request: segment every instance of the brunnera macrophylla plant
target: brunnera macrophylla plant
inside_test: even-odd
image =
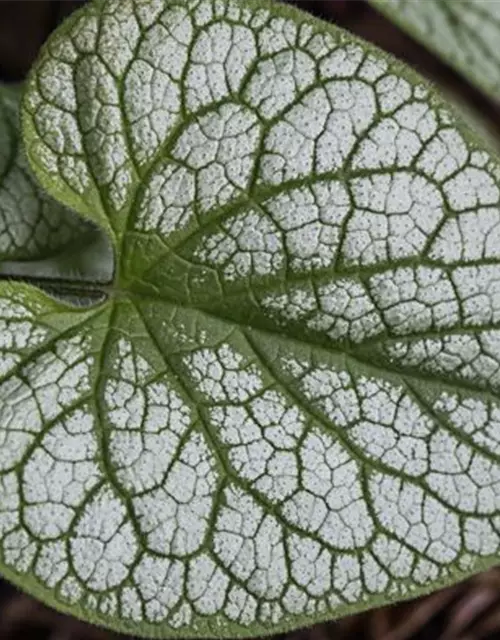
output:
[[[36,273],[0,283],[0,572],[8,579],[58,609],[120,631],[155,637],[235,637],[274,633],[427,592],[498,563],[500,535],[500,165],[419,76],[370,45],[296,10],[262,0],[110,0],[91,3],[72,17],[48,41],[27,82],[22,109],[24,145],[35,174],[49,195],[107,233],[114,255],[113,279],[103,284],[90,277],[56,281],[56,298],[36,286]],[[68,291],[93,303],[80,308],[64,299]]]

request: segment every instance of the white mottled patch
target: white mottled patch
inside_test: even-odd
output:
[[[121,339],[118,346],[118,357],[115,364],[117,377],[108,380],[105,392],[108,415],[112,428],[110,436],[109,453],[120,483],[130,492],[137,494],[160,486],[177,453],[181,437],[185,434],[191,423],[191,410],[173,387],[171,377],[166,374],[151,381],[152,370],[148,363],[134,351],[131,343]]]
[[[362,561],[362,570],[364,583],[366,586],[366,591],[370,594],[380,594],[385,592],[389,584],[389,577],[386,571],[381,566],[376,558],[368,552],[363,554]]]
[[[384,325],[380,315],[363,285],[355,280],[337,279],[321,285],[315,291],[308,285],[293,289],[288,294],[269,294],[261,302],[264,309],[279,323],[298,323],[323,336],[328,336],[333,342],[345,338],[357,343],[383,332]]]
[[[420,553],[442,565],[448,565],[456,559],[461,545],[459,521],[457,515],[434,498],[425,494],[420,487],[380,473],[374,473],[370,480],[370,493],[376,515],[380,523],[386,530]]]
[[[465,546],[469,552],[483,556],[489,556],[495,554],[498,550],[500,543],[500,537],[498,533],[488,521],[477,518],[467,518],[465,526]]]
[[[172,464],[158,488],[133,499],[134,508],[140,529],[146,538],[148,548],[161,555],[187,556],[202,548],[209,526],[209,522],[214,506],[214,495],[216,490],[218,477],[213,456],[201,434],[193,434],[178,454],[178,459]]]
[[[109,190],[109,200],[113,208],[119,210],[126,205],[127,200],[131,195],[133,180],[133,174],[128,155],[127,136],[121,114],[119,88],[111,72],[102,59],[95,55],[89,55],[77,63],[75,70],[76,93],[79,104],[78,132],[75,136],[88,155],[88,164],[92,167],[95,180],[99,188]],[[66,153],[73,150],[65,148]]]
[[[29,386],[17,377],[12,377],[0,384],[0,396],[1,400],[0,409],[0,470],[5,471],[11,469],[21,461],[28,448],[32,443],[36,434],[40,432],[43,427],[42,417],[40,414],[40,410],[33,393]]]
[[[479,327],[498,324],[500,317],[500,265],[486,265],[484,266],[457,268],[453,274],[453,280],[458,296],[461,301],[464,325]]]
[[[300,93],[312,86],[316,78],[316,71],[314,59],[308,54],[302,51],[284,50],[258,63],[256,69],[245,90],[244,97],[250,105],[257,109],[262,117],[268,120],[276,117],[294,102]]]
[[[480,388],[490,388],[497,389],[500,385],[500,335],[498,330],[479,331],[477,335],[469,334],[459,334],[447,336],[443,338],[434,338],[418,339],[411,342],[396,342],[385,345],[384,352],[389,358],[393,358],[406,367],[417,367],[423,371],[448,380],[464,380],[472,383]]]
[[[338,43],[332,43],[331,52],[323,58],[319,66],[320,72],[322,78],[331,78],[335,79],[352,78],[358,72],[364,57],[364,52],[362,48],[356,44],[350,43],[344,46],[338,46]]]
[[[422,150],[423,146],[437,131],[437,120],[435,114],[430,105],[419,102],[412,102],[400,107],[391,117],[384,118],[371,129],[361,142],[352,160],[352,167],[356,170],[362,169],[371,170],[392,168],[396,170],[409,167]],[[395,92],[391,106],[399,97],[399,93]]]
[[[143,601],[137,589],[129,587],[123,587],[120,600],[122,616],[123,616],[125,620],[131,620],[134,622],[140,622],[143,618],[143,606],[142,608]]]
[[[291,563],[291,570],[292,576],[296,584],[300,586],[307,594],[313,597],[319,597],[324,595],[332,588],[331,565],[332,559],[329,551],[323,547],[318,542],[292,534],[289,539],[289,551]]]
[[[195,40],[190,53],[190,60],[185,81],[186,101],[189,111],[195,111],[205,106],[221,100],[225,97],[236,94],[247,71],[257,56],[257,51],[254,33],[247,27],[240,25],[234,25],[221,21],[212,24],[203,30]]]
[[[69,567],[66,546],[63,542],[59,540],[43,545],[40,553],[37,559],[35,570],[36,576],[46,585],[50,588],[53,588],[61,582],[69,573]]]
[[[360,404],[360,419],[349,431],[348,438],[375,462],[380,461],[396,472],[401,472],[408,476],[420,477],[429,470],[429,451],[427,439],[435,427],[434,421],[424,413],[415,400],[404,387],[397,387],[383,381],[363,378],[358,379],[356,391]]]
[[[214,562],[208,555],[203,554],[196,557],[189,562],[189,566],[187,584],[187,594],[195,609],[199,613],[203,615],[213,615],[222,610],[230,583],[230,579]]]
[[[260,183],[274,185],[289,181],[303,178],[313,173],[328,173],[339,169],[347,158],[356,143],[357,137],[369,126],[376,114],[375,95],[371,87],[357,80],[339,80],[327,84],[310,92],[288,111],[280,121],[272,127],[266,138],[265,149],[260,166]]]
[[[429,257],[435,261],[447,264],[459,262],[472,262],[485,259],[495,259],[500,257],[500,212],[498,208],[479,208],[475,211],[461,213],[445,222],[429,250]]]
[[[96,359],[91,352],[92,344],[90,339],[79,334],[71,338],[58,340],[53,351],[44,353],[25,365],[22,370],[22,374],[32,391],[41,415],[44,420],[53,420],[62,412],[70,407],[91,391],[91,372]]]
[[[169,617],[169,622],[173,629],[178,629],[187,627],[190,625],[193,618],[193,610],[191,606],[185,601],[178,609],[174,614]]]
[[[406,80],[395,75],[390,74],[386,75],[376,82],[376,89],[380,107],[383,114],[387,114],[392,112],[410,100],[412,93],[412,87]]]
[[[19,574],[26,574],[32,566],[38,549],[38,544],[23,528],[19,528],[9,533],[4,537],[2,546],[3,554],[3,559],[6,565],[14,570]]]
[[[416,163],[416,168],[421,171],[426,175],[441,183],[466,165],[468,154],[467,146],[461,133],[454,129],[450,128],[443,128],[426,144]]]
[[[36,323],[33,311],[23,304],[22,296],[14,296],[10,298],[0,298],[0,378],[4,377],[14,369],[15,365],[20,362],[22,353],[34,348],[43,343],[49,333],[46,328]]]
[[[71,604],[75,604],[79,602],[83,595],[84,591],[82,586],[77,579],[72,576],[68,576],[61,584],[60,593],[63,600]]]
[[[405,579],[409,577],[412,571],[415,555],[404,543],[382,534],[377,536],[372,546],[374,556],[381,565],[386,569],[389,574],[395,578],[401,578]]]
[[[215,207],[221,207],[232,200],[248,187],[255,162],[255,153],[259,142],[260,126],[258,119],[249,109],[237,104],[230,103],[197,118],[195,122],[187,127],[178,140],[172,152],[173,158],[183,163],[195,175],[196,195],[196,202],[200,212],[206,212]]]
[[[193,36],[192,18],[186,8],[177,6],[170,11],[168,20],[154,23],[143,38],[138,51],[137,57],[132,63],[126,77],[124,89],[124,103],[127,119],[130,125],[130,134],[134,156],[141,165],[152,159],[164,143],[179,120],[181,109],[181,91],[179,83],[188,61],[188,48]]]
[[[230,590],[227,603],[224,612],[229,620],[245,625],[248,625],[255,621],[257,612],[258,602],[256,598],[249,594],[247,590],[235,585]]]
[[[345,555],[339,554],[334,561],[332,573],[333,584],[336,590],[341,593],[348,602],[355,602],[361,597],[362,589],[362,577],[360,560],[355,556]]]
[[[194,215],[194,204],[196,189],[195,177],[185,168],[167,162],[157,167],[146,183],[145,188],[138,207],[135,228],[140,231],[155,232],[166,239],[175,232],[183,230],[191,221]]]
[[[262,378],[257,366],[246,362],[244,357],[239,353],[233,350],[229,344],[224,344],[216,350],[208,349],[202,349],[194,352],[183,359],[192,379],[196,385],[198,392],[214,403],[221,403],[226,402],[239,403],[246,402],[262,389]]]
[[[500,502],[499,494],[500,484],[500,466],[480,453],[475,453],[468,445],[461,442],[451,434],[438,432],[430,439],[430,470],[427,481],[432,490],[448,505],[464,513],[483,515],[492,515],[497,512]]]
[[[352,377],[345,371],[323,366],[312,368],[297,362],[282,361],[284,368],[294,375],[295,368],[303,367],[300,378],[300,387],[308,401],[318,405],[332,424],[338,427],[345,427],[360,419],[360,402],[353,384]]]
[[[220,510],[216,525],[214,541],[214,550],[220,560],[230,573],[245,584],[249,592],[258,598],[274,599],[280,596],[288,577],[287,573],[282,529],[275,518],[264,513],[262,508],[246,494],[231,487],[224,493],[227,505]]]
[[[431,329],[445,329],[457,326],[460,321],[460,305],[456,291],[450,278],[444,270],[425,267],[409,268],[396,269],[372,276],[369,281],[369,286],[374,302],[381,311],[386,324],[395,335],[412,335]]]
[[[339,444],[317,430],[313,430],[305,439],[300,451],[302,468],[303,488],[284,504],[283,513],[286,519],[306,532],[316,533],[321,540],[338,549],[356,549],[366,544],[372,533],[374,524],[368,512],[363,496],[358,465]]]
[[[109,487],[104,487],[87,503],[70,539],[70,552],[73,566],[79,578],[91,589],[95,591],[106,591],[121,584],[129,576],[129,570],[135,559],[138,551],[138,542],[124,505],[113,493]]]
[[[145,610],[146,620],[156,623],[163,621],[174,608],[181,599],[184,585],[184,565],[180,562],[145,555],[133,571],[133,580],[137,587],[138,594]]]
[[[210,411],[211,422],[217,428],[219,438],[228,448],[228,457],[231,465],[240,477],[251,482],[253,487],[273,502],[281,501],[293,493],[298,487],[299,466],[295,451],[298,441],[304,430],[305,419],[302,413],[295,407],[288,407],[285,397],[274,391],[266,391],[263,395],[251,401],[247,406],[241,405],[215,408]]]
[[[424,248],[428,237],[435,229],[444,216],[442,196],[437,188],[421,176],[413,176],[407,172],[397,172],[391,175],[386,174],[352,180],[352,187],[356,208],[348,223],[346,236],[343,245],[343,257],[347,265],[359,264],[368,265],[399,260],[418,256]]]
[[[433,409],[441,414],[448,420],[461,432],[471,436],[475,443],[486,448],[496,454],[500,455],[500,407],[497,403],[489,402],[479,398],[469,397],[461,398],[444,392],[434,404]]]
[[[26,463],[23,472],[23,494],[25,502],[24,515],[26,525],[37,539],[47,539],[58,538],[67,533],[76,515],[76,508],[82,504],[88,493],[95,487],[102,477],[97,461],[97,443],[95,435],[95,420],[87,406],[70,414],[50,430]]]
[[[280,230],[277,226],[268,216],[254,210],[251,210],[237,215],[222,224],[222,231],[218,233],[204,237],[199,248],[194,253],[195,259],[211,266],[220,268],[226,280],[232,281],[251,276],[268,276],[276,274],[283,266],[285,261]]]
[[[462,211],[482,206],[495,205],[499,204],[500,191],[493,176],[485,170],[472,167],[467,167],[444,183],[443,188],[451,208],[456,211]]]
[[[307,271],[332,266],[337,256],[342,225],[351,208],[348,194],[344,186],[337,182],[318,183],[311,187],[289,191],[265,202],[263,206],[284,236],[284,245],[282,249],[286,254],[290,267],[295,271]]]
[[[0,476],[0,538],[4,538],[4,536],[12,531],[18,526],[19,518],[20,501],[19,482],[15,472]]]

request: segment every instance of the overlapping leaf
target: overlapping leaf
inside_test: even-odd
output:
[[[500,99],[500,53],[498,47],[500,35],[500,3],[494,0],[369,0],[374,6],[420,41],[466,77],[471,83],[496,99]]]
[[[55,255],[63,248],[78,240],[86,242],[90,227],[82,222],[79,217],[47,196],[38,186],[27,163],[20,139],[19,124],[19,105],[21,90],[19,86],[14,87],[0,86],[0,261],[34,260]]]
[[[428,591],[497,562],[500,539],[500,294],[500,216],[499,165],[480,148],[418,77],[366,44],[298,12],[255,0],[112,0],[92,4],[67,22],[50,40],[30,79],[24,106],[25,137],[31,162],[50,193],[107,228],[115,246],[116,276],[105,303],[81,312],[57,303],[25,284],[0,286],[2,333],[0,368],[0,564],[5,575],[58,608],[117,629],[152,636],[250,636],[282,630]]]

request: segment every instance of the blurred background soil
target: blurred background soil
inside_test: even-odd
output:
[[[277,637],[276,640],[500,640],[500,569],[495,569],[454,587],[411,602],[375,610],[336,622]],[[427,77],[474,108],[500,142],[500,105],[491,102],[423,48],[395,27],[362,0],[287,0],[314,14],[335,23],[405,60]],[[84,4],[85,0],[0,0],[0,81],[19,82],[23,80],[41,46],[51,31],[74,10]],[[51,611],[0,580],[0,640],[116,640],[121,637]]]

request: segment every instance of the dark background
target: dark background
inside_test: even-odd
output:
[[[332,623],[282,636],[279,640],[500,640],[500,568],[475,577],[465,583],[410,603],[380,609]],[[333,22],[372,42],[406,61],[440,86],[451,92],[477,112],[500,142],[500,105],[490,101],[427,51],[391,24],[362,0],[287,0],[314,14]],[[0,0],[0,82],[19,82],[23,80],[41,46],[51,31],[74,10],[84,4],[85,0]],[[0,581],[0,640],[115,640],[119,636],[76,621],[49,610]],[[423,3],[428,0],[412,0]]]

